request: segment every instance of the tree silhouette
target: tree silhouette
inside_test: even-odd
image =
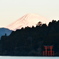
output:
[[[0,51],[0,55],[4,55],[15,56],[42,56],[43,46],[46,45],[53,45],[54,46],[55,56],[59,56],[59,21],[53,20],[51,21],[53,22],[49,22],[48,26],[45,24],[43,24],[40,22],[39,21],[36,27],[33,26],[32,28],[28,27],[16,30],[17,31],[13,31],[8,37],[5,33],[5,35],[1,37],[0,44],[0,49],[1,47]]]

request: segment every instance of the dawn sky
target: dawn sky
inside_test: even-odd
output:
[[[59,0],[0,0],[0,27],[6,26],[18,19],[24,15],[28,13],[35,13],[43,16],[51,20],[54,19],[58,20],[59,18]]]

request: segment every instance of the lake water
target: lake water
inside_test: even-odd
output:
[[[16,57],[4,56],[0,56],[0,59],[59,59],[59,57]]]

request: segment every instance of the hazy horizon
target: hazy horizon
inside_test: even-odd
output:
[[[48,0],[50,1],[46,0],[0,0],[0,27],[3,27],[8,25],[18,19],[24,15],[28,13],[35,13],[43,16],[47,18],[48,19],[53,20],[54,19],[58,20],[59,18],[59,7],[58,9],[59,5],[59,0]]]

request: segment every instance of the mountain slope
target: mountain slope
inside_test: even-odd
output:
[[[0,37],[6,34],[7,34],[7,36],[11,34],[12,30],[10,30],[6,28],[0,28]]]
[[[42,16],[35,14],[27,14],[25,15],[11,24],[6,27],[7,28],[12,30],[21,29],[23,27],[30,26],[28,27],[36,26],[36,25],[39,21],[43,23],[48,23],[49,21],[49,20]]]

